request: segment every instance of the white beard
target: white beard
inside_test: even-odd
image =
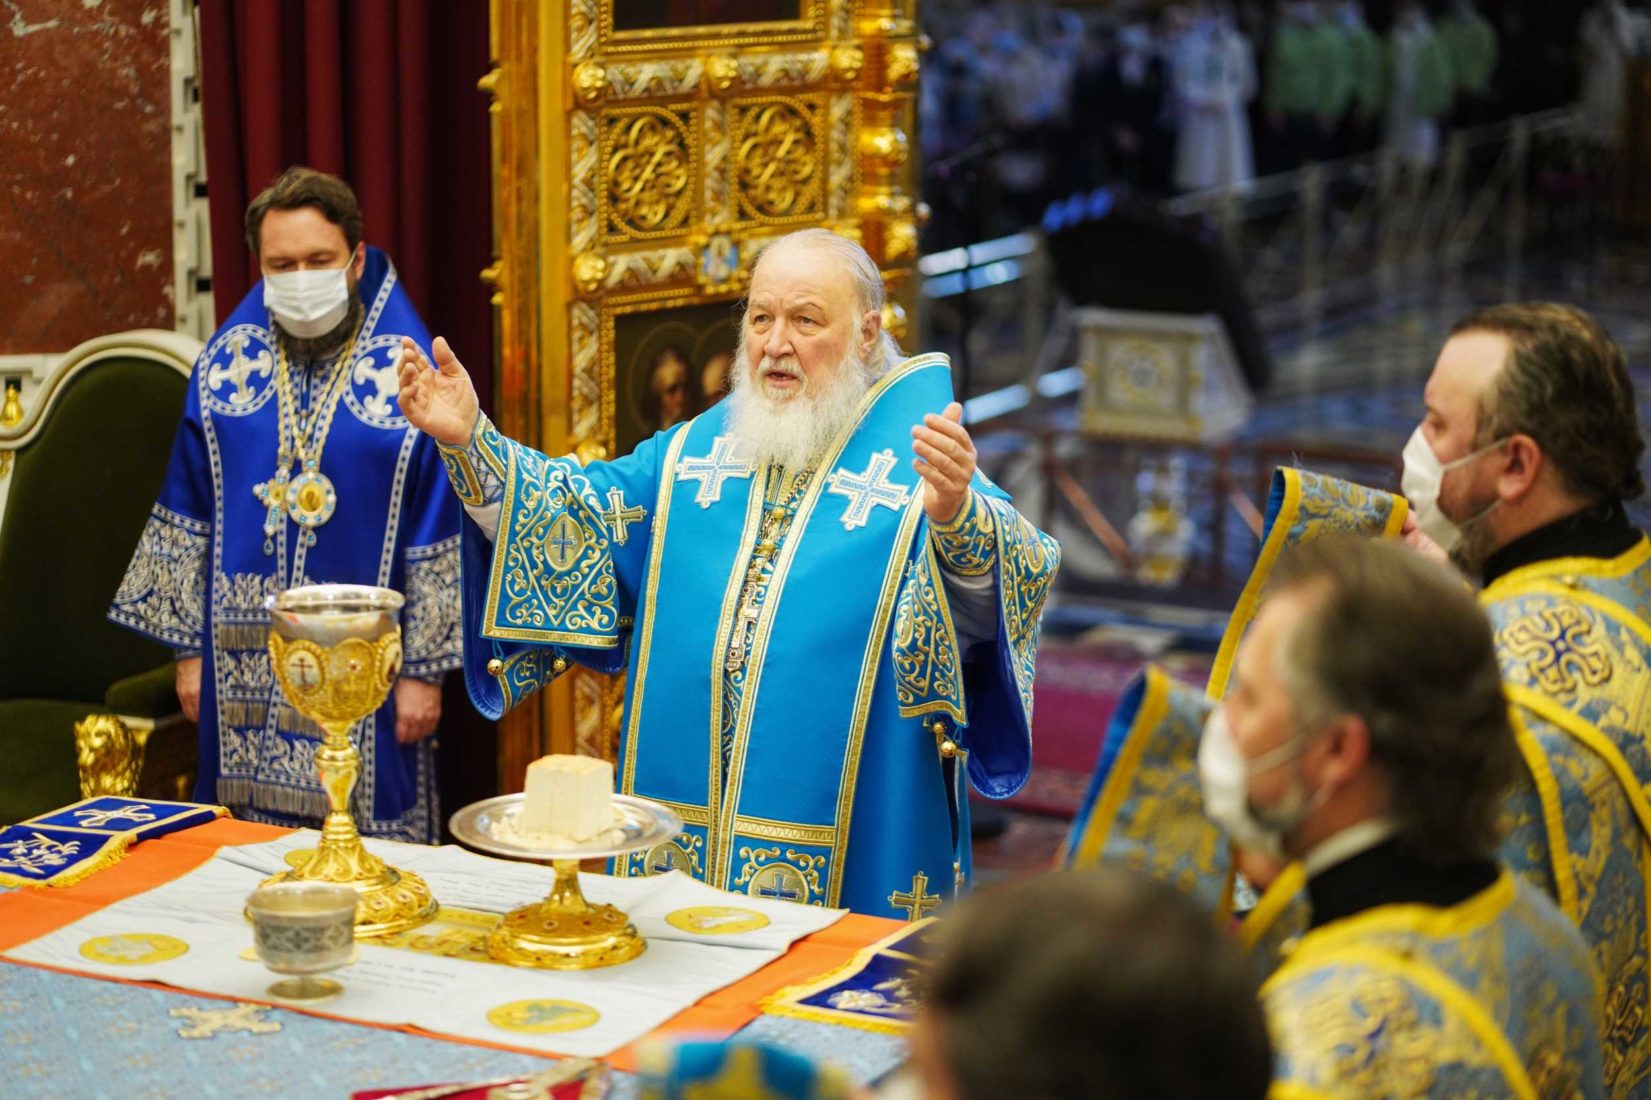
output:
[[[741,458],[758,463],[770,462],[796,472],[819,458],[835,438],[851,424],[872,381],[865,364],[851,346],[827,383],[802,374],[800,365],[790,357],[775,364],[765,357],[758,365],[756,375],[773,366],[780,366],[802,378],[801,388],[791,397],[775,400],[751,376],[748,359],[744,369],[733,372],[726,432]]]

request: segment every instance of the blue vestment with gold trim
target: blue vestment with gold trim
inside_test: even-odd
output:
[[[1526,880],[1544,890],[1580,928],[1604,982],[1603,1068],[1607,1096],[1643,1097],[1651,1085],[1651,926],[1651,749],[1651,626],[1651,542],[1645,542],[1617,559],[1570,558],[1534,564],[1501,577],[1481,595],[1492,625],[1525,770],[1506,807],[1510,831],[1498,855]],[[1156,689],[1167,701],[1149,708],[1155,685],[1143,685],[1140,705],[1121,708],[1107,739],[1120,747],[1104,757],[1092,788],[1092,806],[1080,814],[1068,846],[1074,863],[1116,858],[1145,867],[1222,908],[1228,903],[1223,858],[1208,858],[1215,826],[1192,818],[1185,807],[1199,805],[1189,693],[1162,678]],[[1350,491],[1315,475],[1283,470],[1276,474],[1262,554],[1227,631],[1210,683],[1212,697],[1224,693],[1239,642],[1262,599],[1274,562],[1285,547],[1333,530],[1392,536],[1403,521],[1403,501],[1387,506],[1381,493]],[[1288,941],[1306,917],[1288,870],[1245,921],[1245,940],[1258,945]]]
[[[1175,682],[1166,673],[1150,666],[1125,694],[1110,721],[1086,797],[1068,835],[1064,859],[1068,866],[1087,867],[1102,862],[1119,862],[1171,883],[1223,916],[1232,910],[1233,867],[1224,833],[1204,816],[1196,759],[1205,718],[1226,691],[1239,644],[1261,605],[1278,557],[1287,546],[1335,533],[1391,538],[1399,532],[1408,508],[1403,498],[1319,474],[1282,466],[1274,471],[1265,518],[1260,556],[1228,625],[1205,694]]]
[[[575,661],[602,671],[630,669],[618,768],[620,790],[670,805],[686,823],[680,837],[616,863],[621,876],[678,869],[725,889],[888,915],[923,916],[968,874],[967,776],[984,793],[1002,797],[1019,788],[1030,766],[1031,687],[1041,608],[1059,559],[1057,546],[1020,516],[999,488],[977,476],[963,518],[934,533],[922,509],[922,485],[908,463],[911,426],[951,400],[949,364],[941,355],[907,359],[873,384],[853,424],[803,479],[739,459],[725,433],[724,404],[644,441],[630,456],[588,466],[546,457],[503,438],[484,419],[474,449],[504,484],[499,527],[492,545],[473,523],[464,524],[465,678],[478,708],[497,716]],[[941,555],[955,572],[996,576],[997,638],[961,653],[941,570]],[[468,504],[482,501],[466,451],[443,448],[454,487]]]
[[[1503,856],[1530,881],[1548,891],[1588,939],[1604,980],[1604,1059],[1608,1095],[1623,1098],[1651,1094],[1651,922],[1651,745],[1651,541],[1642,539],[1636,547],[1615,559],[1571,558],[1549,560],[1512,571],[1491,584],[1480,597],[1494,628],[1496,647],[1526,769],[1509,805],[1512,832],[1503,846]]]
[[[266,597],[302,583],[374,584],[403,592],[404,675],[432,678],[459,665],[458,535],[461,510],[447,488],[436,444],[409,424],[399,409],[396,361],[404,334],[428,349],[429,337],[383,252],[370,247],[358,290],[366,312],[349,363],[293,364],[293,385],[300,404],[312,408],[336,369],[347,370],[318,466],[336,488],[336,512],[309,538],[283,513],[265,553],[267,508],[253,487],[272,479],[280,446],[277,352],[259,282],[214,335],[195,365],[166,480],[110,611],[111,620],[203,659],[197,801],[224,804],[238,817],[287,825],[317,824],[329,808],[314,765],[321,730],[287,706],[268,662]],[[427,843],[439,832],[431,738],[413,747],[396,743],[394,694],[353,732],[363,758],[351,806],[363,834]]]
[[[1553,1100],[1603,1095],[1597,984],[1586,943],[1546,896],[1505,870],[1494,884],[1456,906],[1387,905],[1318,927],[1291,943],[1261,989],[1277,1060],[1273,1098],[1322,1097],[1512,1097]]]

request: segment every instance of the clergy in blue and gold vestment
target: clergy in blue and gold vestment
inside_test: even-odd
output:
[[[1270,974],[1261,991],[1276,1047],[1280,1096],[1514,1096],[1552,1098],[1603,1095],[1599,981],[1586,942],[1545,893],[1496,860],[1505,798],[1521,767],[1489,626],[1465,586],[1443,567],[1390,542],[1333,536],[1294,548],[1282,557],[1272,591],[1239,649],[1231,689],[1211,713],[1197,759],[1204,808],[1236,843],[1291,861],[1251,919],[1283,912],[1256,948]]]
[[[881,329],[882,283],[875,265],[856,243],[819,229],[782,237],[757,262],[743,324],[743,359],[730,398],[610,464],[548,458],[502,437],[479,411],[467,374],[438,339],[435,370],[411,349],[403,356],[402,408],[438,441],[470,518],[464,532],[465,670],[473,700],[496,716],[576,661],[601,670],[630,668],[618,772],[621,791],[666,803],[686,822],[679,837],[617,864],[619,875],[679,869],[727,890],[914,918],[933,911],[969,874],[967,785],[998,797],[1015,791],[1029,770],[1032,673],[1042,607],[1059,553],[978,470],[943,356],[902,357]]]
[[[1510,804],[1513,827],[1504,858],[1550,894],[1581,928],[1604,978],[1604,1059],[1608,1094],[1626,1099],[1651,1093],[1651,925],[1651,745],[1651,543],[1629,523],[1622,505],[1645,491],[1640,466],[1644,448],[1625,356],[1596,321],[1576,309],[1546,303],[1488,308],[1461,321],[1442,350],[1426,388],[1427,413],[1405,451],[1405,487],[1417,513],[1407,537],[1422,550],[1442,551],[1480,583],[1526,768]]]
[[[208,343],[196,364],[166,480],[109,614],[114,621],[174,646],[178,656],[178,693],[186,714],[200,723],[198,801],[223,804],[241,817],[278,824],[316,825],[329,809],[314,763],[322,731],[286,705],[268,662],[266,597],[295,585],[333,582],[377,585],[403,592],[404,671],[389,699],[357,728],[362,766],[351,809],[363,834],[428,843],[439,832],[432,743],[443,674],[459,665],[459,509],[448,489],[435,444],[409,425],[398,406],[397,360],[404,337],[426,346],[428,336],[383,252],[362,245],[362,219],[355,195],[342,180],[297,167],[286,172],[248,207],[248,236],[265,276]]]

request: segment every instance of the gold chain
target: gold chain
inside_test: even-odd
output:
[[[319,463],[340,398],[346,388],[353,352],[365,319],[359,320],[336,360],[333,373],[304,428],[300,429],[298,403],[284,342],[277,341],[278,359],[276,384],[278,397],[277,463],[273,478],[253,487],[254,496],[265,506],[263,548],[266,555],[275,553],[274,537],[289,516],[303,528],[305,543],[315,545],[315,529],[328,521],[336,506],[336,493],[330,481],[319,471]],[[291,467],[295,458],[300,466],[299,474],[292,476]]]
[[[765,567],[777,549],[779,528],[799,499],[811,476],[812,468],[805,468],[793,477],[789,491],[766,512],[741,591],[728,652],[725,658],[725,671],[735,672],[743,666],[746,653],[746,631],[757,618],[758,610],[756,599]]]
[[[336,407],[343,390],[343,380],[348,373],[354,347],[363,323],[359,321],[336,361],[333,375],[315,408],[315,414],[304,431],[299,432],[297,398],[292,379],[284,342],[278,340],[278,357],[277,376],[281,401],[279,421],[278,460],[284,470],[295,459],[304,467],[311,458],[318,468]],[[292,444],[290,452],[283,447],[289,437]],[[314,455],[309,449],[314,441]]]

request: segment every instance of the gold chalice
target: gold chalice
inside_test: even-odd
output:
[[[314,1002],[338,996],[344,990],[340,982],[313,976],[352,962],[354,946],[353,926],[360,898],[351,886],[314,882],[283,882],[259,887],[247,898],[247,911],[254,925],[256,953],[269,969],[280,974],[296,975],[269,985],[267,994],[281,999]]]
[[[417,875],[391,867],[365,849],[348,807],[360,770],[360,755],[349,734],[353,725],[380,707],[401,671],[402,649],[398,616],[404,597],[390,589],[351,585],[317,585],[292,588],[266,601],[271,617],[269,644],[274,671],[290,705],[323,728],[325,736],[316,756],[319,776],[330,803],[318,847],[302,864],[267,879],[265,885],[283,882],[319,882],[353,886],[360,899],[354,920],[356,936],[386,935],[418,926],[435,916],[438,906],[425,882]]]

